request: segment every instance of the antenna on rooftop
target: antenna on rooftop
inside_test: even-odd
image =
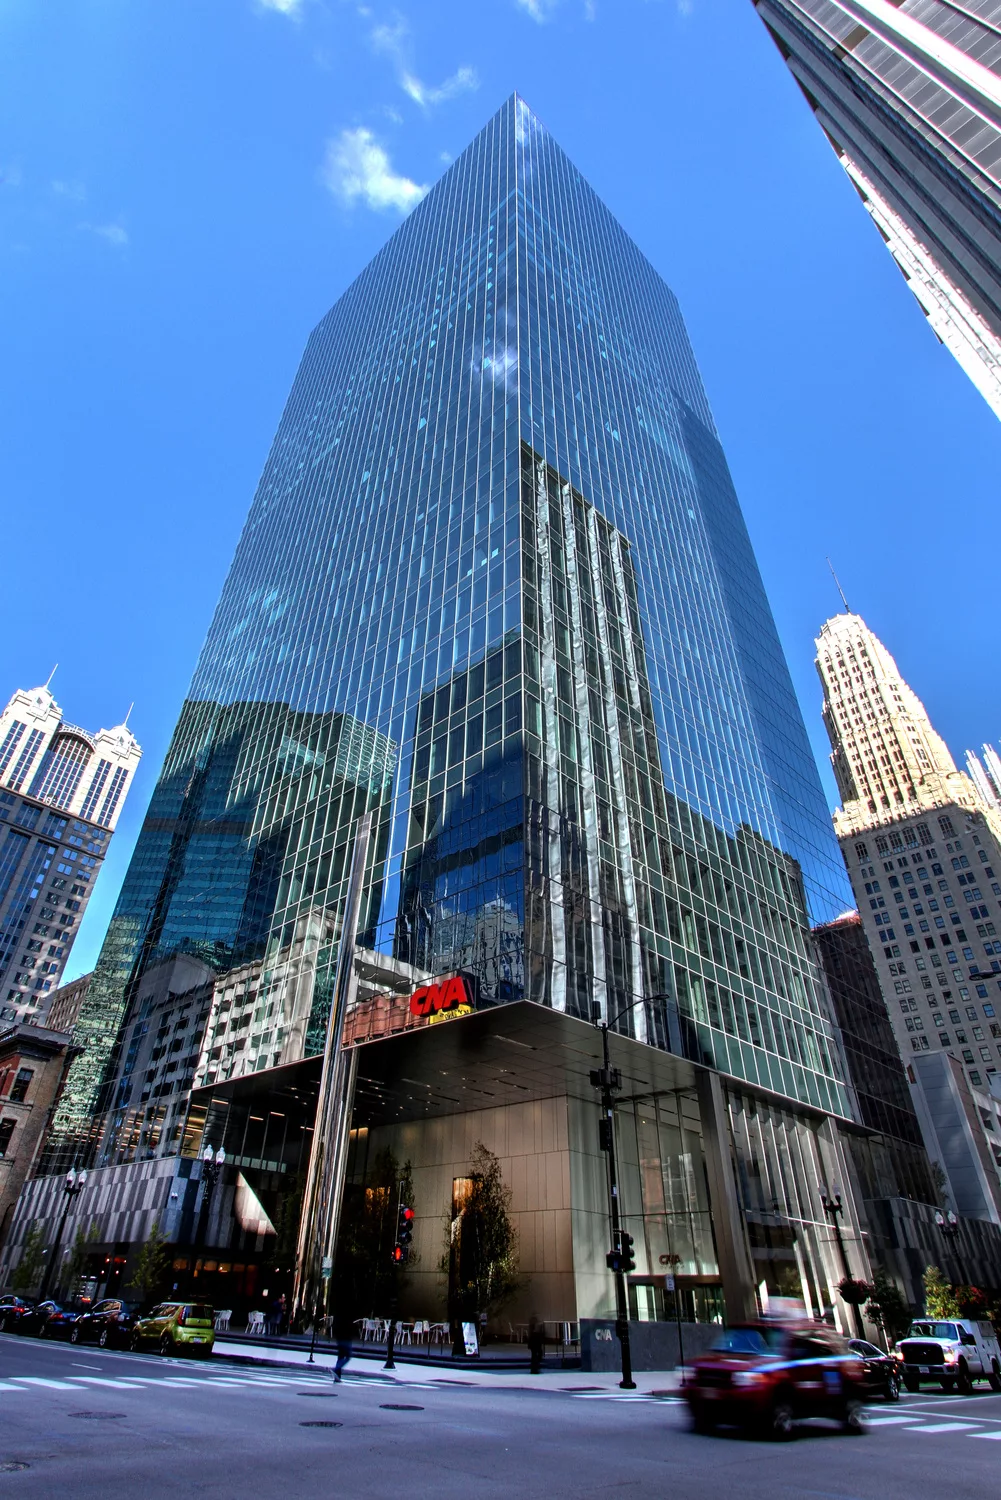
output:
[[[45,688],[48,689],[58,667],[58,662],[53,667],[45,684]]]
[[[123,727],[127,727],[129,718],[134,707],[134,699],[132,703],[131,703],[123,721]]]
[[[846,612],[850,614],[851,611],[837,575],[829,556],[826,559]]]

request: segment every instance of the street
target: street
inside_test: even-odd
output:
[[[566,1496],[709,1497],[728,1491],[743,1498],[815,1497],[819,1500],[900,1500],[936,1493],[983,1498],[997,1492],[1001,1443],[1001,1396],[953,1397],[930,1391],[871,1407],[871,1432],[856,1439],[819,1427],[801,1428],[795,1441],[781,1446],[734,1436],[700,1437],[687,1432],[685,1407],[675,1398],[597,1388],[581,1372],[560,1372],[559,1387],[531,1391],[526,1374],[490,1377],[466,1385],[461,1369],[453,1376],[401,1366],[393,1377],[357,1360],[336,1388],[326,1370],[294,1370],[215,1359],[205,1364],[60,1344],[0,1335],[0,1495],[112,1500],[119,1497],[208,1495],[223,1500],[292,1495],[301,1500],[337,1495],[392,1500],[420,1497]]]

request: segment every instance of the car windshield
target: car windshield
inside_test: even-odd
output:
[[[712,1352],[722,1352],[746,1355],[762,1355],[776,1352],[781,1340],[780,1329],[738,1328],[730,1329],[718,1336],[711,1346]]]
[[[884,1357],[882,1351],[868,1342],[861,1340],[852,1340],[850,1343],[850,1348],[863,1357],[868,1359]]]
[[[184,1309],[184,1317],[186,1322],[195,1322],[202,1321],[211,1322],[213,1319],[213,1311],[211,1307],[207,1305],[200,1304],[198,1305],[187,1305]]]
[[[149,1316],[152,1317],[160,1317],[167,1316],[176,1311],[179,1305],[172,1303],[161,1304],[153,1308]]]
[[[948,1322],[925,1322],[913,1322],[910,1329],[911,1336],[925,1337],[950,1341],[955,1341],[958,1337],[956,1325]]]

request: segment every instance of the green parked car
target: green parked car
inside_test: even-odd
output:
[[[210,1305],[166,1302],[154,1308],[150,1314],[138,1320],[132,1332],[131,1348],[136,1351],[156,1347],[162,1355],[176,1355],[187,1353],[204,1358],[211,1356],[214,1340],[214,1311]]]

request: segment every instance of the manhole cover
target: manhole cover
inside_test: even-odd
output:
[[[25,1470],[29,1468],[29,1463],[18,1461],[6,1461],[0,1463],[0,1472],[12,1472]]]
[[[320,1420],[305,1420],[298,1424],[305,1427],[322,1428],[337,1428],[343,1425],[340,1421]]]
[[[79,1411],[67,1413],[69,1416],[75,1418],[97,1420],[107,1420],[124,1419],[127,1415],[123,1413],[105,1412],[95,1411]]]
[[[389,1403],[385,1404],[380,1404],[380,1409],[399,1411],[423,1411],[425,1407],[417,1405],[394,1403]]]

